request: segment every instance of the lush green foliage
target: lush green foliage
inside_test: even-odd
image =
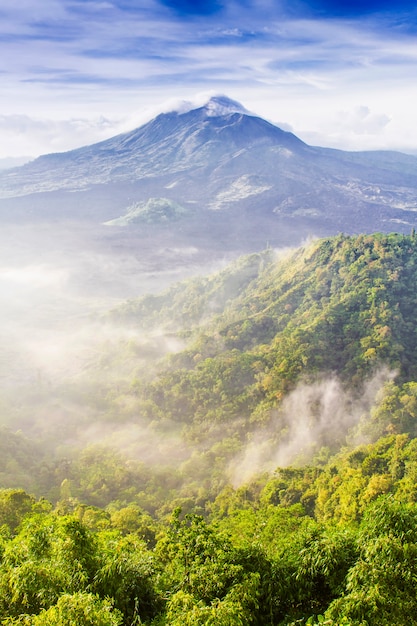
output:
[[[178,293],[187,298],[185,324],[199,324],[199,330],[187,350],[172,356],[166,367],[150,381],[138,380],[135,386],[139,410],[149,419],[186,423],[193,441],[207,434],[207,424],[222,422],[224,430],[236,432],[234,419],[244,420],[244,433],[248,432],[251,423],[269,421],[272,410],[280,407],[283,399],[299,382],[336,374],[352,394],[361,394],[363,381],[384,365],[398,373],[398,381],[402,383],[417,379],[416,358],[417,338],[414,327],[417,298],[415,290],[417,250],[416,241],[409,236],[378,236],[340,237],[318,242],[278,262],[273,261],[271,252],[248,260],[248,267],[257,268],[257,275],[243,285],[238,272],[227,276],[220,274],[215,282],[199,284],[200,290],[209,287],[204,296],[195,293],[196,282]],[[221,315],[212,315],[211,298],[219,306],[221,290],[232,278],[238,282],[239,290],[233,299],[224,301]],[[185,310],[184,300],[174,290],[165,296],[170,303],[171,319],[180,321],[179,311]],[[149,300],[142,300],[125,312],[130,318],[147,319]],[[202,324],[202,306],[205,307],[206,321]],[[249,275],[245,267],[244,278]]]
[[[335,238],[317,242],[277,260],[271,250],[241,260],[217,275],[173,287],[169,292],[132,301],[109,316],[109,320],[148,330],[149,336],[105,348],[82,374],[52,388],[42,384],[23,388],[16,403],[5,389],[0,407],[3,418],[0,479],[0,623],[29,625],[174,626],[178,624],[255,625],[329,624],[335,626],[384,626],[412,624],[417,608],[415,589],[417,553],[417,241],[414,236],[379,235]],[[32,414],[49,416],[47,435],[34,435],[28,426]],[[101,430],[108,431],[107,445],[90,443]],[[76,439],[75,433],[85,434],[85,446],[63,445]]]
[[[164,294],[149,296],[122,306],[109,317],[109,323],[126,324],[146,331],[147,337],[106,346],[83,372],[55,388],[40,384],[34,389],[20,389],[19,402],[5,393],[2,411],[10,414],[2,434],[4,451],[0,468],[1,486],[21,487],[55,501],[71,497],[103,508],[116,499],[123,505],[133,503],[152,514],[176,495],[187,509],[184,499],[190,497],[201,506],[213,499],[230,480],[230,463],[260,438],[271,450],[293,445],[294,451],[286,455],[285,462],[309,462],[315,454],[325,460],[345,443],[348,432],[363,413],[356,435],[372,441],[385,434],[416,433],[415,382],[417,375],[415,316],[417,308],[417,238],[399,235],[344,236],[316,242],[279,258],[270,250],[241,259],[220,273],[174,286]],[[153,468],[142,460],[142,451],[128,451],[128,466],[121,453],[92,445],[83,450],[58,448],[56,441],[73,440],[73,433],[90,429],[93,417],[96,429],[111,432],[136,423],[155,448],[169,440],[169,450]],[[11,431],[12,422],[27,432],[33,412],[48,424],[43,448],[25,435]],[[384,370],[387,385],[372,407],[372,399],[361,404],[368,393],[365,383]],[[340,415],[333,419],[336,406],[326,404],[331,384],[338,385]],[[288,397],[302,385],[303,404],[288,405]],[[294,443],[293,431],[299,426],[306,430],[305,445]]]
[[[387,626],[391,624],[408,624],[417,609],[415,590],[417,554],[417,508],[414,503],[404,504],[387,495],[368,505],[359,525],[336,525],[316,522],[297,507],[250,505],[217,522],[207,522],[200,516],[189,515],[182,518],[177,509],[170,520],[160,524],[154,547],[147,546],[135,532],[123,536],[111,527],[111,521],[101,530],[90,530],[75,516],[61,515],[57,512],[28,513],[13,536],[4,536],[1,545],[0,586],[0,619],[2,624],[47,625],[59,626],[82,625],[118,626],[144,623],[155,626],[178,624],[265,625],[278,626],[315,623]]]

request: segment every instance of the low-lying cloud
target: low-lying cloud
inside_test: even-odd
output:
[[[61,152],[77,148],[109,138],[121,132],[124,122],[120,120],[111,120],[102,116],[89,118],[55,119],[37,118],[26,115],[0,115],[0,135],[3,147],[0,156],[19,158],[23,155],[30,155],[34,158],[42,154]],[[9,164],[18,166],[22,163],[18,160],[14,163],[10,159]],[[30,160],[29,156],[23,160]]]

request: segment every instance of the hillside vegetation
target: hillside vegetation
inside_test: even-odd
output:
[[[417,300],[416,287],[416,241],[413,237],[376,235],[351,238],[342,236],[316,242],[276,260],[273,250],[248,257],[216,276],[176,287],[166,294],[130,303],[116,313],[124,320],[144,324],[158,311],[158,323],[171,330],[180,329],[192,337],[186,350],[172,355],[151,380],[138,380],[135,386],[142,414],[191,425],[221,423],[226,430],[236,417],[245,421],[245,435],[255,422],[264,424],[274,418],[275,431],[277,415],[284,399],[301,382],[305,385],[337,379],[353,398],[364,391],[364,382],[383,370],[390,371],[399,385],[417,379],[415,316]],[[385,424],[379,434],[395,431],[394,424]]]
[[[173,626],[181,624],[287,626],[324,623],[335,626],[399,626],[417,623],[415,589],[417,553],[417,237],[380,234],[322,239],[285,254],[270,250],[242,258],[218,274],[177,284],[165,293],[133,300],[108,314],[104,323],[136,329],[137,337],[106,347],[69,381],[20,389],[19,400],[4,391],[1,407],[3,419],[0,470],[0,522],[2,526],[0,580],[0,623],[60,626],[74,624]],[[53,410],[62,416],[55,430],[30,427],[30,415]]]

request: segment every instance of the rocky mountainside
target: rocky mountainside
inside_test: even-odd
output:
[[[182,213],[182,221],[202,220],[207,235],[207,225],[216,230],[220,227],[235,231],[236,221],[245,221],[244,234],[248,238],[255,225],[271,237],[279,238],[280,230],[306,235],[377,230],[409,232],[416,222],[417,196],[417,158],[395,152],[348,152],[309,146],[293,135],[248,112],[240,105],[226,98],[212,98],[205,106],[183,113],[172,112],[160,115],[140,128],[100,143],[65,153],[47,155],[21,167],[2,173],[0,177],[0,209],[10,217],[12,208],[56,216],[89,218],[99,223],[122,218],[140,203],[162,199],[190,209]],[[242,223],[237,231],[242,235]]]

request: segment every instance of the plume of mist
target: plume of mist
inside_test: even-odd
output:
[[[274,247],[271,251],[273,255],[273,259],[275,263],[279,263],[285,261],[294,254],[295,251],[300,249],[307,248],[314,242],[318,240],[318,236],[311,234],[309,236],[301,240],[300,243],[295,246],[288,246]]]
[[[347,435],[359,422],[364,415],[368,415],[380,391],[386,382],[394,378],[396,374],[383,366],[364,384],[360,394],[345,389],[339,380],[334,376],[311,383],[301,382],[285,399],[280,409],[273,414],[268,427],[256,431],[250,435],[250,440],[242,452],[231,462],[228,470],[232,484],[238,486],[246,482],[255,474],[265,471],[272,471],[278,467],[285,467],[310,461],[321,448],[336,449],[345,444]]]
[[[154,362],[165,354],[183,349],[185,343],[156,325],[152,332],[110,321],[102,321],[99,314],[124,301],[126,290],[130,297],[143,294],[151,284],[153,291],[163,290],[173,279],[214,270],[225,264],[225,256],[216,260],[199,255],[199,249],[192,246],[165,246],[160,242],[153,245],[153,257],[144,264],[140,251],[135,257],[131,251],[106,256],[102,248],[91,249],[57,236],[57,249],[45,246],[50,238],[48,228],[32,240],[29,227],[19,234],[19,246],[9,243],[0,252],[0,290],[3,296],[3,305],[0,314],[0,377],[3,391],[11,389],[2,420],[50,442],[50,446],[81,448],[94,443],[116,448],[128,456],[152,464],[179,463],[192,456],[193,450],[185,444],[179,428],[171,426],[164,431],[149,423],[140,413],[130,383],[137,370],[148,371]],[[318,448],[342,440],[348,431],[371,406],[379,389],[392,373],[382,370],[364,385],[361,397],[352,399],[336,378],[301,384],[289,395],[278,412],[272,417],[268,428],[252,434],[243,453],[235,458],[229,469],[233,484],[245,482],[253,473],[311,458]],[[223,307],[225,300],[216,296],[207,306],[210,313]],[[207,438],[221,442],[226,433],[212,430]],[[289,255],[290,249],[272,251],[277,260]],[[58,250],[64,242],[65,254],[58,256]],[[114,399],[102,398],[107,392],[114,393]]]

